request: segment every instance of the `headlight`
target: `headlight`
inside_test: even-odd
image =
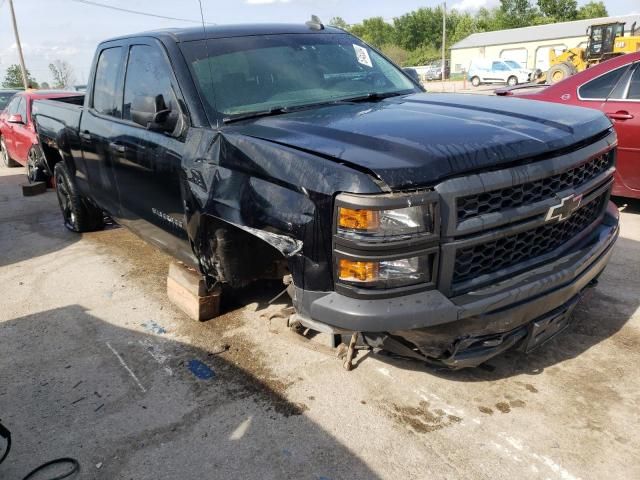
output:
[[[434,287],[434,274],[439,249],[438,194],[431,191],[403,194],[391,194],[369,195],[341,194],[336,197],[334,219],[334,258],[336,289],[344,293],[357,296],[382,295],[381,290],[389,290],[388,295],[401,293],[395,288],[403,291]]]
[[[337,234],[345,238],[362,239],[373,241],[379,241],[396,240],[426,233],[433,233],[433,204],[387,209],[355,209],[351,207],[338,207],[337,222]]]
[[[343,258],[339,259],[338,268],[338,276],[340,281],[360,287],[377,288],[387,289],[416,284],[430,280],[431,272],[428,255],[418,256],[389,260],[365,261],[353,260]]]

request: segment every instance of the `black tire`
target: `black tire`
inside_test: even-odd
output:
[[[2,160],[2,164],[7,168],[16,167],[20,165],[12,159],[10,157],[7,150],[6,151],[6,146],[3,138],[1,136],[0,138],[0,156]]]
[[[38,182],[48,182],[49,178],[42,165],[43,157],[38,146],[33,146],[29,151],[27,161],[27,176],[28,182],[32,184]]]
[[[85,232],[99,230],[104,227],[104,217],[103,212],[78,193],[74,178],[69,172],[68,168],[62,161],[55,165],[54,174],[56,192],[58,200],[63,216],[65,226],[70,230],[76,232]]]
[[[546,81],[550,84],[554,84],[559,82],[567,78],[576,72],[572,65],[565,63],[560,63],[553,66],[548,70],[547,75]]]
[[[478,87],[481,83],[480,78],[476,76],[475,76],[471,79],[471,83],[474,87]]]
[[[507,85],[512,87],[518,85],[518,80],[516,76],[510,76],[507,80]]]

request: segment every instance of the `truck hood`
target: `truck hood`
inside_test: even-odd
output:
[[[611,123],[602,113],[595,110],[520,99],[475,95],[420,93],[373,102],[337,104],[254,120],[227,126],[235,132],[313,153],[372,173],[392,189],[405,189],[432,185],[446,178],[466,173],[532,161],[581,144],[611,127]]]

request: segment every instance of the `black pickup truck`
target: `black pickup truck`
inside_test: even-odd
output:
[[[605,268],[618,234],[618,213],[609,199],[615,166],[616,136],[608,119],[597,111],[539,102],[495,97],[429,93],[376,50],[340,29],[312,23],[300,25],[255,25],[166,30],[117,38],[98,45],[83,107],[61,99],[38,101],[34,107],[37,130],[47,166],[53,172],[66,227],[79,232],[101,228],[104,210],[117,221],[182,260],[198,267],[211,286],[218,283],[239,287],[258,279],[287,275],[298,321],[309,328],[338,335],[361,331],[360,342],[450,368],[472,367],[513,346],[529,352],[569,324],[572,308]]]

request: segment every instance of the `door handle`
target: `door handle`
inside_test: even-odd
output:
[[[117,152],[122,154],[125,153],[126,149],[126,147],[122,144],[116,142],[112,142],[108,145],[110,145],[111,149]]]
[[[610,113],[606,113],[606,114],[610,119],[619,120],[626,120],[633,119],[634,115],[631,114],[627,111],[622,110],[616,112]]]
[[[91,133],[87,130],[80,132],[79,135],[81,139],[89,141],[92,139]]]

